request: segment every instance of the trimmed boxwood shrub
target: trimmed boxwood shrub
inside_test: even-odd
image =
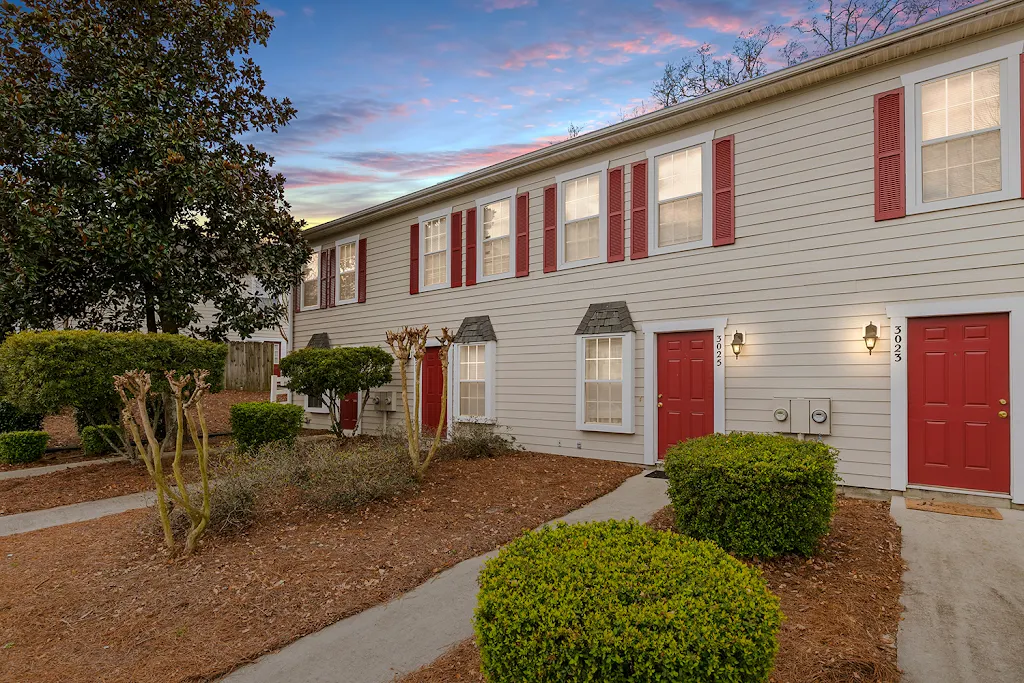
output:
[[[122,431],[119,427],[112,425],[100,425],[95,427],[91,426],[84,427],[81,431],[81,445],[83,450],[86,455],[101,455],[109,453],[113,450],[107,440],[104,439],[102,434],[105,434],[108,439],[116,445],[122,443]]]
[[[556,526],[530,532],[509,544],[482,569],[474,626],[488,683],[532,683],[564,681],[707,683],[724,682],[767,682],[778,647],[776,637],[782,618],[778,598],[771,594],[758,570],[744,565],[714,544],[650,528],[631,520]]]
[[[821,537],[828,533],[835,504],[837,450],[822,442],[798,440],[781,435],[746,433],[714,434],[680,443],[667,451],[664,465],[669,481],[669,496],[675,511],[677,528],[681,533],[701,539],[713,540],[728,551],[743,557],[771,557],[793,552],[808,555],[813,553]]]
[[[302,427],[304,416],[304,409],[297,405],[266,402],[249,402],[232,405],[230,417],[233,437],[239,452],[247,453],[266,443],[282,440],[292,441],[299,433]]]
[[[42,429],[43,415],[39,413],[30,413],[22,411],[12,404],[0,399],[0,433],[20,431],[36,431]]]
[[[45,431],[21,431],[0,433],[0,463],[11,464],[27,463],[37,461],[44,455],[49,436]]]

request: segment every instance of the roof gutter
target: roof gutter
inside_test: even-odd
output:
[[[661,134],[706,118],[788,92],[793,91],[988,31],[1024,21],[1024,0],[991,0],[945,16],[702,96],[489,166],[327,222],[303,231],[308,240],[316,240],[422,207],[516,176],[539,172],[554,166],[651,135]]]

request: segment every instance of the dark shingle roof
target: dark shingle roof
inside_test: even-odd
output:
[[[315,333],[310,339],[307,345],[307,348],[319,348],[330,349],[331,345],[329,335],[326,333]]]
[[[576,331],[576,335],[608,334],[613,333],[636,332],[629,310],[625,301],[591,304]]]
[[[489,316],[480,316],[466,317],[463,321],[454,339],[455,343],[465,344],[466,343],[479,343],[491,341],[497,341]]]

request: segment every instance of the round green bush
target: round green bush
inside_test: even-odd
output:
[[[231,407],[230,418],[233,438],[239,451],[248,454],[264,444],[282,440],[293,441],[301,430],[304,418],[304,411],[301,406],[290,404],[263,402],[236,403]]]
[[[770,593],[759,571],[744,565],[714,544],[652,529],[635,522],[612,521],[550,527],[527,533],[507,546],[482,570],[474,625],[486,679],[491,683],[521,683],[573,681],[620,683],[672,682],[676,683],[767,682],[778,647],[776,637],[782,618],[777,597]]]
[[[86,455],[103,455],[114,451],[110,443],[116,446],[122,444],[122,431],[120,427],[113,425],[100,425],[98,426],[87,426],[82,429],[80,435],[81,444],[83,451]]]
[[[45,431],[21,431],[0,433],[0,464],[16,464],[33,462],[39,460],[44,455],[49,436]]]
[[[667,450],[665,468],[669,481],[669,494],[676,516],[676,526],[679,532],[700,539],[712,540],[728,551],[742,557],[772,557],[788,553],[813,554],[821,537],[828,533],[835,505],[837,450],[819,441],[801,441],[781,435],[745,433],[714,434],[681,443]]]

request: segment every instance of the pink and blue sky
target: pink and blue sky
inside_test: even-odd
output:
[[[277,135],[259,135],[255,143],[274,154],[277,168],[288,177],[287,195],[296,216],[314,225],[565,138],[570,121],[588,131],[619,121],[619,110],[629,110],[645,99],[667,60],[674,62],[705,40],[727,52],[739,32],[771,22],[786,25],[809,13],[807,0],[454,0],[412,2],[405,0],[272,0],[262,4],[277,20],[268,48],[255,50],[271,95],[291,98],[298,110],[298,117]]]

